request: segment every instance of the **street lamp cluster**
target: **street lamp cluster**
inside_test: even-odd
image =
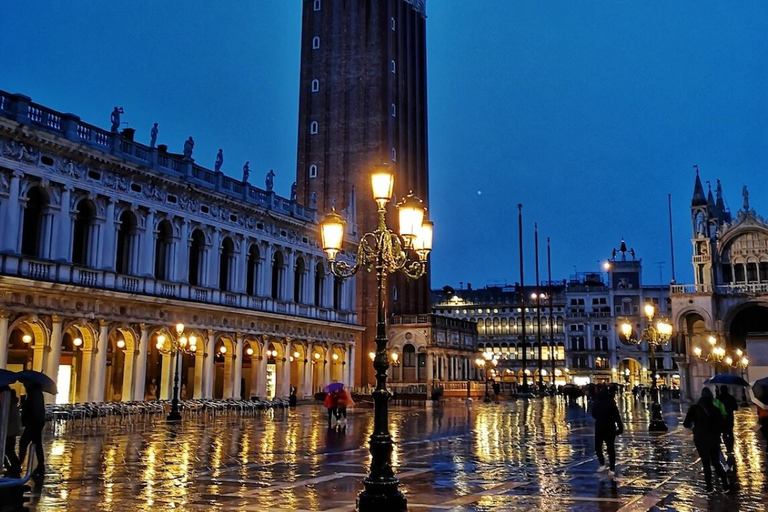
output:
[[[173,357],[174,371],[174,382],[172,404],[171,410],[167,418],[167,422],[177,422],[181,421],[181,415],[179,409],[179,377],[180,355],[196,353],[197,347],[197,339],[195,335],[185,336],[185,327],[183,323],[178,323],[175,328],[176,332],[176,337],[172,336],[166,337],[163,333],[157,336],[156,347],[161,354],[169,354]]]
[[[626,343],[638,345],[645,341],[648,345],[652,382],[651,392],[652,404],[652,417],[649,427],[649,431],[667,431],[668,428],[662,417],[657,384],[656,348],[666,345],[670,341],[673,329],[671,324],[665,317],[656,317],[657,311],[655,306],[649,303],[644,306],[644,311],[647,321],[647,325],[642,331],[640,337],[634,337],[634,326],[630,323],[625,321],[620,326],[622,337]],[[654,326],[654,318],[656,321]]]
[[[393,231],[386,225],[386,208],[392,197],[394,186],[394,174],[386,163],[375,167],[371,175],[373,198],[378,207],[378,225],[376,230],[362,235],[358,245],[356,260],[353,264],[337,258],[341,252],[347,225],[345,220],[334,210],[327,214],[321,225],[322,246],[328,257],[332,274],[344,278],[354,276],[359,270],[375,271],[377,282],[377,309],[376,352],[372,352],[373,366],[376,371],[376,387],[372,394],[374,402],[374,428],[370,440],[371,466],[369,475],[364,481],[365,490],[360,493],[358,503],[360,511],[383,510],[397,512],[407,510],[407,499],[398,489],[399,483],[392,468],[393,443],[388,424],[388,402],[390,394],[386,387],[387,370],[390,365],[387,355],[386,318],[386,306],[385,295],[387,274],[402,272],[409,278],[417,279],[425,274],[427,267],[427,258],[432,248],[433,223],[426,219],[426,209],[422,201],[412,194],[407,195],[398,205],[399,234]]]
[[[477,358],[475,361],[477,367],[481,370],[485,370],[484,378],[485,382],[485,395],[484,402],[488,403],[491,402],[488,385],[490,380],[489,376],[489,372],[495,376],[496,371],[495,369],[498,364],[500,356],[490,351],[485,351],[482,358]]]
[[[703,347],[696,346],[692,349],[696,358],[704,362],[712,364],[716,375],[719,371],[720,364],[723,363],[728,367],[740,369],[743,377],[744,371],[749,366],[749,360],[746,355],[741,349],[737,349],[733,354],[727,354],[725,347],[718,345],[718,341],[715,336],[711,335],[707,338],[708,343],[708,347],[706,351],[701,348]]]

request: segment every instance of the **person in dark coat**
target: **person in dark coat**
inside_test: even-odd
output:
[[[689,408],[684,421],[684,427],[693,429],[694,443],[704,466],[706,492],[713,492],[711,465],[715,467],[716,474],[721,479],[724,491],[729,491],[730,487],[725,470],[720,463],[720,436],[724,429],[725,422],[720,411],[713,403],[714,397],[711,390],[705,387],[702,391],[700,400]]]
[[[609,459],[609,476],[615,478],[615,463],[616,459],[615,450],[615,438],[623,432],[623,425],[618,408],[610,392],[605,388],[601,388],[598,393],[593,405],[591,414],[595,420],[595,448],[597,457],[600,464],[598,471],[602,471],[606,470],[605,459],[603,452],[603,443],[605,443]]]
[[[18,403],[19,402],[15,390],[5,388],[8,392],[9,402],[9,406],[8,421],[5,444],[5,456],[4,465],[10,477],[19,477],[21,469],[20,461],[16,453],[16,438],[22,434],[22,427]]]
[[[41,384],[33,383],[26,386],[27,395],[21,413],[21,419],[24,429],[20,439],[19,448],[19,459],[25,460],[27,448],[30,443],[34,443],[37,462],[37,466],[33,474],[36,476],[44,476],[45,471],[44,460],[44,451],[42,439],[42,434],[45,424],[45,404]]]
[[[728,464],[732,467],[735,465],[734,444],[734,413],[738,408],[738,404],[734,396],[730,395],[727,385],[724,385],[719,388],[717,396],[718,400],[722,403],[726,411],[726,419],[722,436],[726,451]]]
[[[501,386],[499,382],[495,381],[493,381],[492,388],[494,393],[495,401],[498,405],[499,401],[499,397],[501,392]]]

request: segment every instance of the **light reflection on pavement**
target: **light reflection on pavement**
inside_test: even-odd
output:
[[[590,418],[583,406],[549,398],[493,404],[445,403],[439,406],[390,406],[391,431],[396,443],[393,461],[412,510],[492,511],[505,510],[576,510],[580,511],[693,510],[763,511],[768,500],[765,447],[755,431],[754,409],[743,409],[737,413],[737,492],[705,496],[703,476],[690,433],[681,427],[681,408],[669,403],[664,412],[671,432],[660,436],[647,433],[648,412],[644,405],[629,398],[619,400],[627,429],[617,442],[619,485],[597,477]],[[328,430],[324,407],[304,404],[293,410],[260,413],[256,417],[220,416],[188,416],[180,426],[167,426],[161,418],[124,424],[86,424],[49,429],[46,444],[48,475],[29,506],[34,510],[316,510],[333,511],[352,510],[369,462],[367,439],[372,430],[372,410],[361,406],[351,411],[346,431]]]

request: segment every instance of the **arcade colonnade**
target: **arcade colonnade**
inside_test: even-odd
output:
[[[0,367],[12,370],[31,369],[45,372],[59,384],[58,403],[168,399],[172,396],[173,378],[173,355],[161,353],[156,346],[158,336],[176,337],[175,323],[127,323],[112,319],[93,320],[60,315],[39,315],[0,310]],[[354,373],[354,343],[318,341],[232,330],[221,330],[189,325],[183,335],[197,337],[197,353],[181,356],[180,385],[182,398],[262,398],[287,397],[292,386],[300,397],[307,397],[331,382],[351,383]]]

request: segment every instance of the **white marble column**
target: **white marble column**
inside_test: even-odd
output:
[[[20,183],[23,173],[18,170],[14,170],[11,176],[9,193],[9,197],[6,203],[5,214],[3,221],[2,247],[4,252],[17,253],[19,252],[21,234],[20,213],[20,203],[19,199],[20,189]]]
[[[155,216],[156,210],[151,207],[148,211],[145,222],[145,229],[140,244],[140,252],[141,256],[140,261],[142,265],[141,271],[141,275],[151,278],[154,274],[155,248]]]
[[[62,188],[61,205],[59,213],[54,217],[55,227],[53,239],[55,247],[52,254],[53,258],[58,261],[70,261],[70,256],[72,223],[72,219],[70,211],[70,200],[73,189],[70,185],[64,185]]]
[[[96,356],[94,362],[94,367],[92,368],[93,376],[89,396],[91,402],[104,402],[104,392],[106,368],[107,356],[108,330],[108,323],[105,321],[100,321],[100,332],[98,342],[96,349]]]
[[[290,340],[287,340],[284,345],[282,374],[280,378],[281,382],[279,388],[278,397],[287,398],[290,393],[290,385],[291,363],[290,359],[292,350],[292,344]]]
[[[177,363],[176,359],[172,354],[168,353],[169,354],[162,354],[161,371],[161,380],[159,384],[160,390],[160,400],[167,400],[171,399],[172,395],[174,372],[174,368]]]
[[[214,367],[215,334],[213,330],[208,330],[208,337],[205,354],[203,377],[203,398],[211,398],[213,394],[215,376]]]
[[[250,376],[249,396],[245,398],[249,399],[252,397],[258,396],[258,389],[259,385],[258,378],[260,370],[259,367],[259,356],[257,351],[254,351],[254,354],[249,357],[251,357]]]
[[[204,379],[203,377],[205,369],[204,368],[206,356],[203,348],[200,346],[194,355],[195,363],[193,397],[196,399],[200,398],[204,396]]]
[[[331,349],[327,349],[329,350],[324,351],[323,370],[323,381],[321,384],[323,387],[331,382],[331,367],[332,363],[331,354]]]
[[[77,395],[77,399],[83,402],[92,402],[91,394],[93,367],[93,347],[89,347],[82,350],[82,357],[81,370],[79,376],[80,383],[78,387],[79,391]]]
[[[175,271],[174,275],[169,272],[168,279],[183,283],[188,283],[189,243],[190,245],[189,234],[189,222],[185,219],[181,219],[180,238],[175,241],[175,258],[171,262]],[[172,268],[171,266],[166,268]]]
[[[432,353],[428,351],[427,356],[427,387],[429,388],[431,384],[435,377],[434,374],[434,357]]]
[[[267,381],[266,380],[267,371],[268,359],[265,354],[268,347],[268,342],[264,342],[263,347],[261,353],[261,357],[259,361],[258,374],[258,386],[257,393],[259,397],[263,399],[266,398]]]
[[[107,198],[107,204],[105,217],[104,238],[102,260],[102,268],[108,270],[115,270],[116,254],[116,249],[117,245],[116,240],[115,209],[114,198]]]
[[[271,244],[265,244],[263,251],[263,259],[261,262],[261,270],[258,283],[259,292],[258,295],[264,297],[271,297],[272,269],[272,260],[274,249]]]
[[[247,289],[247,275],[248,255],[247,251],[248,245],[248,239],[244,237],[239,237],[240,250],[237,254],[235,261],[234,266],[231,270],[233,280],[231,289],[236,293],[245,293]]]
[[[59,365],[62,347],[62,319],[58,316],[53,314],[52,321],[52,326],[49,352],[46,363],[46,368],[45,372],[54,382],[58,382]],[[45,393],[46,403],[54,403],[57,396]],[[68,393],[69,390],[61,390],[62,393]]]
[[[242,376],[244,353],[244,347],[242,334],[236,334],[236,347],[233,362],[235,366],[234,369],[233,397],[237,399],[241,398],[241,392]]]
[[[138,357],[138,347],[133,346],[130,350],[126,345],[123,369],[123,377],[121,397],[121,401],[126,402],[133,400],[132,391],[134,387],[134,383],[135,377],[134,373],[135,363]]]
[[[149,342],[149,330],[146,324],[140,324],[141,331],[139,343],[136,349],[135,378],[133,381],[133,400],[139,401],[143,401],[145,397],[146,367],[147,356],[150,349]]]
[[[8,331],[9,325],[9,314],[3,310],[0,314],[0,369],[5,369],[7,365],[9,342],[9,335]]]
[[[211,237],[211,245],[208,251],[208,258],[207,265],[204,269],[205,276],[201,285],[209,287],[217,287],[218,283],[219,269],[219,263],[221,255],[220,232],[219,228],[214,228]]]
[[[306,347],[304,363],[304,370],[303,389],[299,392],[305,397],[310,397],[313,395],[312,370],[313,365],[312,362],[312,349],[311,345]]]

